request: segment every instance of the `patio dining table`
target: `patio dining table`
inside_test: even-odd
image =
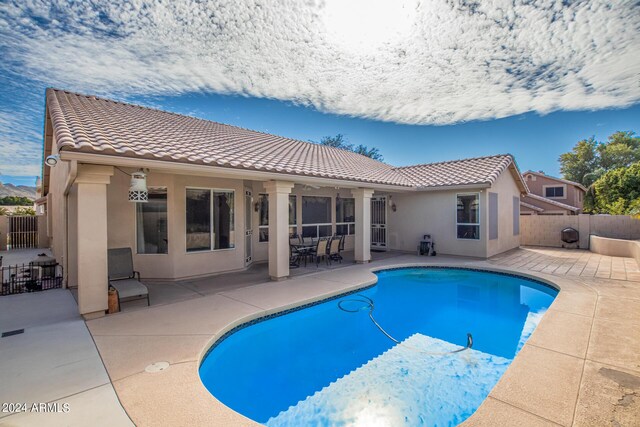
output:
[[[317,245],[317,239],[313,239],[309,242],[304,242],[296,244],[291,245],[293,249],[297,251],[300,256],[304,258],[305,268],[307,264],[307,258],[310,253]]]

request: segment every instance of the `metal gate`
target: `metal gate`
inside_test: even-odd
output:
[[[386,236],[386,196],[377,196],[371,198],[371,249],[387,249]]]
[[[7,250],[30,248],[38,248],[38,218],[35,216],[10,216],[8,219],[7,246]]]

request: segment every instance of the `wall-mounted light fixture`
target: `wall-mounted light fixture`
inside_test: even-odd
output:
[[[51,155],[46,158],[45,160],[45,164],[50,167],[55,167],[59,161],[60,159],[60,155],[56,154],[55,155]]]
[[[131,180],[129,189],[128,194],[128,200],[131,202],[140,203],[144,203],[148,202],[148,189],[146,183],[146,173],[141,168],[140,170],[131,174]]]
[[[395,203],[392,199],[392,196],[389,196],[389,198],[388,202],[389,206],[393,212],[396,212],[397,208],[396,204]]]

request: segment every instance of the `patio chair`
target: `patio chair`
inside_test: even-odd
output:
[[[326,238],[320,238],[317,243],[315,248],[310,251],[308,255],[315,259],[316,266],[319,266],[319,260],[323,257],[328,265],[329,261],[328,256],[328,246],[329,240]]]
[[[340,248],[343,236],[335,236],[331,238],[328,248],[328,255],[329,261],[333,260],[341,263],[342,259],[340,252]]]
[[[294,246],[298,244],[298,239],[290,238],[289,241],[289,251],[290,255],[289,260],[289,264],[290,268],[298,268],[300,265],[301,252]]]
[[[117,248],[108,250],[108,277],[109,285],[116,289],[119,302],[123,302],[138,299],[146,298],[148,306],[150,305],[148,289],[145,285],[140,282],[140,276],[139,272],[133,270],[133,262],[131,248]]]

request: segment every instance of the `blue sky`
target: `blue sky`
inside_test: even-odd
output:
[[[376,0],[328,1],[316,4],[291,0],[265,3],[259,8],[249,1],[212,0],[208,2],[148,0],[130,5],[122,0],[70,3],[63,0],[8,1],[0,11],[0,140],[0,181],[31,185],[41,166],[44,89],[50,86],[149,106],[303,140],[318,140],[326,135],[344,134],[350,143],[379,147],[387,163],[404,165],[510,152],[515,155],[521,169],[535,169],[558,175],[557,157],[582,139],[594,136],[601,141],[617,130],[640,131],[640,54],[640,7],[637,2],[623,0],[614,8],[606,1],[525,4],[488,0],[474,5],[461,1]]]

